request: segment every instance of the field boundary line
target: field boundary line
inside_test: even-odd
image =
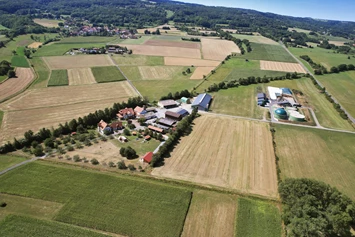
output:
[[[50,70],[50,71],[49,75],[47,79],[48,79],[47,82],[46,87],[49,87],[48,84],[51,77],[52,71],[54,70]]]

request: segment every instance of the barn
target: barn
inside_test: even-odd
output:
[[[207,111],[208,111],[212,98],[210,94],[205,93],[203,94],[199,94],[194,100],[191,106],[193,108],[197,108],[198,110]]]

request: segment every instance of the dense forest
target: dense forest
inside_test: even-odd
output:
[[[265,36],[278,40],[284,37],[288,37],[293,33],[287,31],[287,27],[296,27],[324,34],[330,34],[336,36],[341,36],[350,39],[355,38],[355,22],[346,22],[326,20],[318,20],[307,18],[292,17],[243,9],[222,7],[212,7],[195,4],[190,4],[165,0],[146,1],[136,0],[18,0],[14,1],[0,0],[0,24],[5,26],[13,30],[31,32],[46,30],[37,26],[30,20],[35,17],[44,18],[59,18],[62,16],[69,16],[73,18],[80,18],[96,24],[106,24],[139,28],[146,26],[160,25],[172,20],[176,23],[187,25],[197,25],[213,29],[217,29],[222,26],[235,29],[244,32],[259,32]],[[174,12],[174,14],[168,18],[167,10]]]

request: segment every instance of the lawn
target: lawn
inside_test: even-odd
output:
[[[50,71],[48,67],[44,61],[39,57],[35,57],[31,59],[30,60],[31,64],[32,64],[37,76],[34,82],[31,86],[31,88],[43,88],[47,86],[47,80],[49,79]]]
[[[127,39],[122,41],[122,44],[136,45],[140,45],[145,43],[147,41],[153,37],[151,36],[141,36],[140,38],[136,39]]]
[[[354,187],[355,177],[355,145],[355,135],[345,133],[326,131],[317,129],[299,128],[288,126],[277,125],[275,135],[277,148],[276,153],[279,158],[279,166],[281,170],[281,178],[310,178],[322,181],[336,187],[355,201],[355,191]]]
[[[8,78],[7,75],[2,75],[4,76],[0,76],[0,83]]]
[[[328,68],[329,69],[333,66],[337,66],[341,64],[354,64],[355,66],[355,57],[351,56],[350,55],[350,59],[348,59],[348,55],[336,53],[334,51],[321,48],[317,47],[311,48],[297,48],[289,47],[289,49],[292,53],[298,57],[304,55],[308,55],[315,63],[319,63]],[[305,65],[307,62],[303,61]]]
[[[117,140],[118,139],[110,140],[110,142],[111,142],[116,146],[120,148],[123,147],[128,148],[126,147],[130,146],[136,151],[138,156],[141,157],[148,152],[152,152],[158,147],[161,142],[155,139],[150,139],[150,140],[146,142],[141,142],[144,140],[142,139],[136,140],[137,136],[136,136],[130,135],[132,136],[124,136],[130,141],[126,143],[122,143]]]
[[[115,62],[120,66],[163,66],[164,64],[164,57],[158,56],[135,55],[131,54],[132,55],[119,55],[117,54],[112,57]]]
[[[355,71],[348,71],[336,74],[329,74],[321,76],[317,76],[317,79],[320,81],[330,94],[332,94],[347,111],[355,118],[355,107],[353,103],[352,103],[355,99],[355,93],[354,95],[355,87]]]
[[[5,169],[10,167],[14,165],[22,162],[26,160],[26,158],[17,156],[4,155],[0,155],[0,171],[5,170]],[[0,118],[1,120],[1,116],[0,114]]]
[[[93,74],[95,78],[96,82],[101,83],[112,82],[126,80],[125,78],[120,71],[116,66],[109,66],[105,67],[95,67],[91,68]]]
[[[247,237],[257,237],[261,236],[266,237],[274,237],[281,236],[282,229],[281,226],[281,216],[279,211],[277,207],[273,205],[266,202],[259,201],[243,198],[238,198],[237,217],[237,221],[236,236]]]
[[[64,86],[69,84],[68,77],[68,75],[67,70],[52,70],[51,73],[50,78],[48,82],[48,86]]]
[[[103,43],[62,43],[58,42],[58,43],[51,44],[42,46],[34,55],[33,53],[33,57],[53,56],[59,56],[63,55],[71,49],[74,48],[79,48],[98,47],[102,47],[106,45]]]
[[[191,197],[191,192],[185,189],[176,188],[167,185],[132,177],[115,176],[92,171],[73,168],[66,168],[36,162],[31,163],[5,174],[0,177],[1,186],[0,192],[41,199],[49,201],[63,203],[63,207],[56,216],[55,220],[85,227],[131,236],[180,236]]]
[[[106,235],[88,230],[81,228],[61,223],[45,220],[41,220],[23,216],[9,215],[4,220],[0,222],[0,235],[3,236],[29,237],[39,236],[43,236],[60,237],[64,236],[69,237],[104,237],[108,235]]]
[[[295,59],[280,45],[273,45],[254,43],[251,42],[250,44],[253,50],[249,53],[247,52],[243,55],[236,56],[236,57],[245,59],[254,60],[278,61],[281,62],[289,62],[296,63]]]
[[[262,89],[261,85],[251,85],[247,86],[241,86],[238,88],[232,88],[224,90],[219,91],[211,94],[214,98],[210,108],[211,112],[239,116],[253,118],[262,119],[265,110],[258,106],[257,105],[256,95],[258,86],[261,90]]]
[[[30,66],[26,58],[24,57],[26,56],[14,55],[11,60],[11,66],[18,67],[22,67],[29,68]]]

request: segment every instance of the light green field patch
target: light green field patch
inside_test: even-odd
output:
[[[120,66],[160,66],[164,65],[164,57],[160,56],[152,56],[140,55],[136,55],[130,54],[132,55],[115,55],[112,57],[116,63]]]
[[[303,29],[297,28],[288,28],[288,31],[293,32],[291,31],[296,31],[296,32],[309,34],[309,33],[312,31]]]
[[[79,36],[77,37],[69,37],[61,39],[62,40],[56,43],[57,44],[65,44],[69,43],[70,44],[78,44],[85,43],[83,44],[94,43],[108,43],[118,38],[116,37],[112,37],[94,36],[88,36],[82,37],[84,36]]]
[[[31,88],[43,88],[47,86],[47,82],[49,78],[50,72],[50,71],[47,65],[42,59],[41,57],[33,57],[30,61],[37,75],[37,77],[34,82],[31,86]]]
[[[174,12],[170,10],[165,10],[166,12],[166,18],[171,18],[174,14]]]
[[[29,68],[30,66],[26,58],[25,57],[25,56],[14,55],[11,60],[11,66],[16,67],[20,67]]]
[[[95,78],[96,82],[101,83],[112,82],[126,80],[125,78],[116,66],[109,66],[107,67],[95,67],[91,68],[93,74]]]
[[[33,53],[33,57],[55,56],[59,56],[63,55],[70,50],[74,48],[81,49],[79,48],[99,47],[103,47],[106,45],[103,43],[61,43],[63,44],[57,43],[53,43],[55,44],[50,44],[42,46],[34,55]]]
[[[0,76],[0,83],[9,77],[6,76],[8,75],[2,75],[4,76]]]
[[[258,201],[253,200],[244,198],[238,198],[237,217],[237,223],[236,236],[245,237],[257,237],[261,236],[266,237],[274,237],[281,236],[281,216],[279,211],[277,207],[273,205],[266,202]]]
[[[114,145],[120,148],[125,147],[123,148],[128,148],[126,147],[130,146],[136,151],[138,156],[142,157],[143,156],[148,152],[152,152],[153,151],[158,147],[160,143],[158,140],[154,139],[150,139],[150,140],[146,142],[142,142],[142,140],[136,140],[137,136],[131,135],[129,136],[124,136],[130,141],[126,143],[122,143],[120,142],[116,139],[110,140]]]
[[[281,125],[277,125],[275,134],[277,147],[276,152],[279,159],[279,163],[282,178],[309,178],[319,180],[337,188],[355,201],[355,191],[354,187],[355,177],[355,146],[353,145],[355,141],[355,135],[351,134],[327,131],[317,129],[301,128]]]
[[[68,75],[68,74],[67,70],[52,70],[51,73],[50,78],[48,82],[48,86],[65,86],[69,84]]]
[[[5,170],[5,169],[15,165],[22,162],[26,160],[26,158],[17,156],[4,155],[0,155],[0,171]],[[1,122],[3,115],[4,112],[0,111],[0,125],[1,127]]]
[[[8,30],[8,28],[0,24],[0,30]]]
[[[250,42],[263,44],[278,45],[280,45],[277,42],[271,39],[265,37],[261,35],[251,35],[235,34],[231,34],[238,39],[242,39],[240,40],[246,39],[250,41]],[[246,51],[246,48],[245,49]]]
[[[122,41],[123,44],[136,45],[144,44],[146,41],[152,38],[152,36],[141,36],[140,38],[136,39],[127,39]]]

